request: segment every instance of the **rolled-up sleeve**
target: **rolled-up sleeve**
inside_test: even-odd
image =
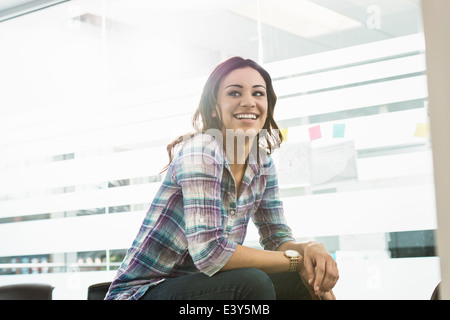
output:
[[[176,161],[173,172],[173,178],[176,184],[180,186],[183,194],[185,229],[185,233],[188,245],[188,250],[197,269],[209,276],[211,276],[221,270],[231,257],[235,250],[237,244],[227,240],[224,236],[224,228],[221,217],[221,180],[223,168],[220,158],[214,150],[198,150],[185,148],[184,152]]]
[[[283,204],[279,196],[279,189],[277,176],[273,161],[270,161],[268,165],[271,168],[264,170],[267,174],[265,175],[266,181],[265,190],[262,199],[258,208],[253,216],[253,221],[258,229],[260,237],[260,245],[266,250],[276,250],[283,242],[295,240],[293,236],[290,228],[287,224],[284,213]]]

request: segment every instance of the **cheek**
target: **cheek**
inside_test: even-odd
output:
[[[262,111],[262,119],[264,120],[264,124],[267,120],[268,114],[268,109],[266,106]]]
[[[264,118],[261,122],[262,129],[263,128],[268,128],[265,126],[270,124],[267,124],[267,116],[265,117]]]

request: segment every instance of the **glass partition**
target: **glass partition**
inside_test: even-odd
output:
[[[431,149],[428,121],[425,52],[419,1],[295,0],[186,1],[102,0],[73,0],[10,18],[0,23],[0,84],[3,90],[0,99],[0,241],[0,276],[2,284],[27,281],[50,282],[55,286],[54,299],[85,299],[87,286],[95,282],[110,281],[127,248],[131,243],[162,179],[160,172],[168,160],[165,147],[174,137],[191,131],[191,118],[207,75],[215,65],[229,57],[238,55],[256,60],[271,73],[278,98],[275,116],[287,139],[274,155],[279,173],[280,191],[289,223],[299,241],[313,239],[323,242],[338,262],[341,277],[334,291],[338,299],[428,299],[440,278],[439,261],[435,251],[436,220]],[[247,245],[258,247],[256,229],[251,225],[246,241]],[[15,8],[4,8],[11,14]]]

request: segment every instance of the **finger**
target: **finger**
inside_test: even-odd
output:
[[[315,274],[314,289],[317,295],[321,296],[326,291],[322,291],[321,288],[322,283],[325,273],[325,261],[320,261],[316,266]]]
[[[322,292],[327,292],[331,290],[337,282],[337,281],[339,277],[338,273],[337,266],[334,260],[331,259],[326,262],[326,273],[323,280],[320,288]]]
[[[335,286],[339,279],[339,271],[337,265],[337,264],[333,259],[332,262],[332,271],[329,273],[331,273],[334,280],[331,285],[330,290]]]
[[[315,293],[311,285],[307,283],[307,281],[300,272],[300,277],[302,282],[307,289],[310,295],[312,300],[319,300],[320,298]]]
[[[331,290],[330,289],[330,293],[332,297],[332,300],[336,300],[336,297],[333,291]]]
[[[308,287],[308,290],[310,294],[312,300],[321,300],[321,296],[320,298],[319,296],[315,294],[314,290],[312,288]]]
[[[336,298],[332,290],[328,291],[330,292],[326,292],[323,296],[320,297],[324,300],[336,300]]]

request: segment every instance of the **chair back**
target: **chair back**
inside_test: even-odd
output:
[[[46,284],[13,284],[13,285],[0,286],[0,300],[52,300],[52,293],[54,288],[50,285]]]
[[[103,300],[105,297],[108,291],[111,284],[111,282],[102,282],[104,283],[100,283],[94,284],[88,287],[88,293],[87,300]]]

